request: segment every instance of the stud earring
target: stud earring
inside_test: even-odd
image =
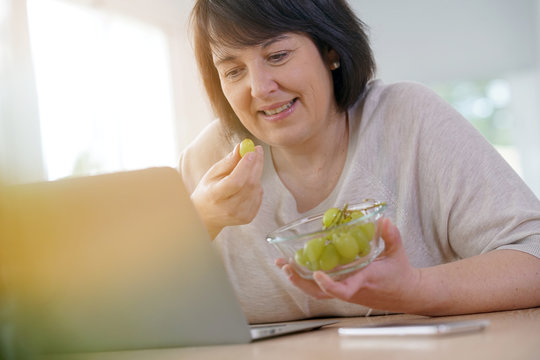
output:
[[[336,62],[331,63],[330,67],[330,71],[331,69],[332,71],[338,69],[340,66],[340,62],[338,61],[334,61]]]

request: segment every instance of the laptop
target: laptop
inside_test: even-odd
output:
[[[0,262],[3,266],[5,294],[18,339],[44,353],[105,351],[247,343],[256,339],[319,328],[337,321],[326,319],[310,320],[249,327],[220,258],[194,207],[177,171],[171,168],[151,168],[140,170],[66,179],[10,187],[4,200]]]

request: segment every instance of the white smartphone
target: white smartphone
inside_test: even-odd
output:
[[[489,320],[466,320],[464,321],[432,322],[396,323],[390,323],[371,326],[357,327],[343,327],[338,329],[339,335],[372,336],[396,336],[419,335],[432,335],[430,336],[462,333],[480,331],[486,328],[490,324]]]

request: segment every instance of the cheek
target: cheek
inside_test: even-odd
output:
[[[247,110],[245,109],[247,103],[245,97],[242,92],[238,87],[229,85],[222,85],[222,91],[230,105],[237,115],[242,112]]]
[[[249,131],[253,133],[252,129],[253,120],[251,119],[250,104],[250,98],[248,93],[247,97],[245,92],[241,91],[241,89],[234,86],[222,86],[222,90],[224,95],[232,109],[244,127]]]
[[[315,107],[317,112],[324,112],[328,111],[328,107],[332,105],[330,104],[335,101],[333,88],[333,84],[331,76],[327,76],[323,73],[321,74],[311,82],[308,90],[305,90],[310,93],[310,98],[313,104],[311,105]]]
[[[322,100],[324,101],[333,87],[331,75],[328,74],[322,66],[313,66],[313,63],[306,62],[288,72],[287,76],[283,80],[283,84],[287,87],[301,94],[307,102],[308,101],[318,103]]]

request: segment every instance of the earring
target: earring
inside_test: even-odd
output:
[[[332,71],[338,69],[340,66],[340,62],[338,61],[333,62],[330,66],[330,70]]]

